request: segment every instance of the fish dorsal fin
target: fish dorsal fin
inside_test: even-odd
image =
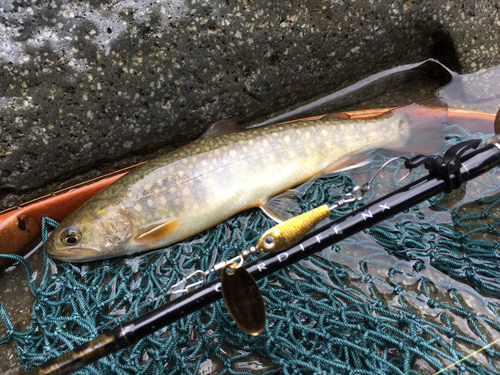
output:
[[[293,190],[289,190],[276,196],[271,199],[266,203],[260,207],[263,212],[272,219],[277,222],[280,223],[291,218],[300,214],[301,210],[298,199],[297,198],[299,194]]]
[[[180,220],[175,218],[173,219],[167,219],[159,223],[158,222],[147,226],[139,228],[140,234],[135,237],[135,241],[141,244],[146,245],[150,245],[162,239],[171,235],[176,231],[180,224]]]
[[[241,125],[243,121],[243,116],[239,115],[233,115],[235,116],[230,116],[220,120],[214,123],[202,134],[201,138],[207,138],[211,137],[224,135],[242,131],[245,129]]]

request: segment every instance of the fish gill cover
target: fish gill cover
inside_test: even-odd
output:
[[[102,373],[159,373],[206,374],[210,373],[263,374],[335,373],[346,374],[431,374],[494,341],[500,329],[499,302],[500,292],[499,243],[500,205],[498,170],[493,170],[449,195],[442,194],[409,210],[258,282],[266,303],[267,324],[263,333],[256,337],[247,336],[233,322],[221,300],[188,316],[124,349],[78,371],[79,374]],[[17,331],[0,303],[0,315],[7,329],[0,344],[13,340],[18,348],[19,361],[31,368],[84,343],[124,321],[140,315],[169,300],[167,290],[184,276],[196,269],[207,270],[215,263],[235,256],[238,251],[254,245],[259,236],[274,224],[259,211],[254,210],[241,213],[205,232],[162,251],[77,265],[51,260],[44,254],[45,272],[38,287],[34,282],[28,264],[20,257],[15,256],[26,268],[31,290],[35,297],[31,324],[26,332]],[[366,182],[393,153],[375,152],[373,163],[363,170],[351,171],[349,176],[316,180],[302,199],[302,210],[306,211],[325,203],[332,203],[357,183]],[[491,347],[459,364],[447,373],[491,374],[500,370],[500,352]],[[397,179],[407,172],[401,164],[390,164],[364,201],[373,200],[408,182]],[[444,148],[468,139],[489,137],[479,134],[474,135],[456,125],[445,128],[448,137]],[[331,217],[341,217],[353,208],[344,207],[335,211]],[[419,170],[409,178],[415,180],[427,172]]]

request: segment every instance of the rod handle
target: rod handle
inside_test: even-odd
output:
[[[71,373],[107,355],[120,349],[116,339],[112,332],[108,332],[103,334],[96,338],[78,347],[71,351],[52,359],[38,367],[32,369],[25,374],[30,375],[61,375]]]

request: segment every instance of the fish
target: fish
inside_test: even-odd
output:
[[[371,119],[351,119],[328,115],[318,118],[290,122],[243,130],[225,121],[210,128],[204,136],[178,149],[151,160],[128,173],[97,194],[63,220],[50,236],[46,245],[49,256],[55,259],[73,262],[83,262],[154,250],[169,246],[212,227],[237,213],[257,206],[278,222],[293,216],[297,202],[288,193],[292,187],[367,160],[369,151],[380,148],[409,152],[436,152],[441,150],[443,142],[442,127],[447,121],[446,111],[436,110],[414,103]]]

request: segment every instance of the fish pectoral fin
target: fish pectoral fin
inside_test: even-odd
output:
[[[280,223],[300,214],[301,210],[298,199],[297,198],[299,194],[293,190],[288,190],[283,193],[276,196],[271,199],[265,204],[260,206],[260,208],[265,214],[276,222]]]
[[[235,116],[230,116],[220,120],[212,124],[201,136],[201,138],[207,138],[211,137],[224,135],[242,131],[245,129],[241,125],[243,121],[244,117],[240,115],[233,115]]]
[[[169,219],[160,223],[155,223],[146,227],[139,228],[140,234],[133,239],[140,244],[150,245],[162,239],[171,235],[176,231],[180,224],[179,219]]]
[[[335,176],[340,172],[361,167],[371,163],[372,157],[365,153],[360,153],[345,157],[335,162],[330,165],[325,169],[320,177],[322,178]]]

